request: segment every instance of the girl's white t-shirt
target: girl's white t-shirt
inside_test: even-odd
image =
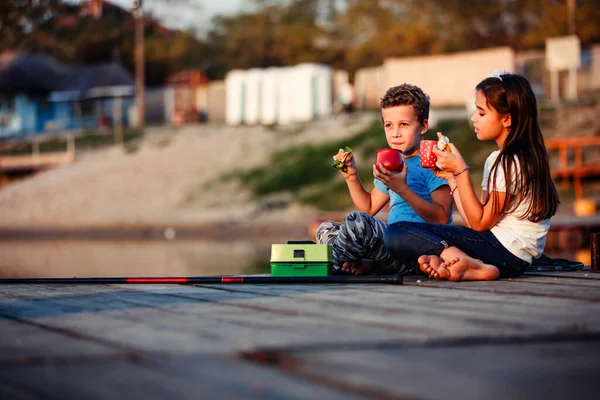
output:
[[[550,227],[550,219],[542,220],[538,222],[532,222],[527,219],[521,219],[531,202],[531,198],[526,198],[510,213],[502,216],[491,231],[501,244],[514,255],[530,263],[533,258],[538,258],[543,252],[545,245],[547,233]],[[482,190],[488,190],[488,181],[490,178],[490,171],[500,152],[499,150],[491,153],[485,163],[482,184]],[[495,190],[499,192],[506,192],[506,182],[505,171],[500,164],[495,175],[496,181]],[[511,187],[511,194],[515,195],[519,190],[517,182],[517,178],[521,168],[515,158],[514,168],[512,168]],[[513,197],[513,202],[518,200]],[[495,186],[491,185],[490,189]]]

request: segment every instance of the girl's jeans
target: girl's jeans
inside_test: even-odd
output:
[[[388,226],[384,235],[384,244],[392,256],[397,260],[418,270],[416,263],[419,256],[424,255],[440,255],[444,249],[454,246],[461,250],[470,257],[495,266],[499,269],[501,278],[514,277],[521,275],[530,264],[514,255],[503,246],[490,231],[479,232],[463,226],[408,222],[398,222]]]

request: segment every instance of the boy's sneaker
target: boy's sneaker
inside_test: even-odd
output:
[[[337,237],[339,232],[339,228],[341,223],[333,221],[325,221],[317,228],[316,235],[316,239],[318,244],[332,244]]]

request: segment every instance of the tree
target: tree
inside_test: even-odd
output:
[[[39,25],[52,21],[68,7],[60,0],[4,0],[0,2],[0,50],[21,48],[24,42],[30,43],[31,36]]]

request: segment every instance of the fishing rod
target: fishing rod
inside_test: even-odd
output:
[[[266,276],[203,276],[181,277],[84,277],[62,278],[0,278],[0,284],[394,284],[399,285],[404,281],[401,275],[370,276],[317,276],[313,277],[305,276]]]

